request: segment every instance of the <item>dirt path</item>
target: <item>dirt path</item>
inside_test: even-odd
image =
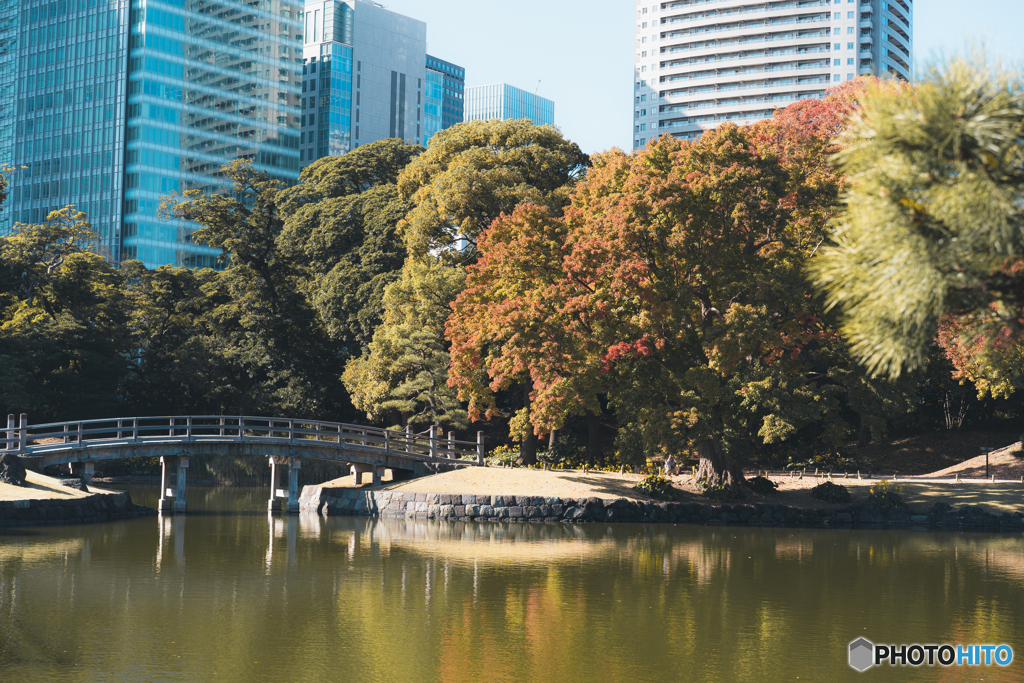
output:
[[[90,493],[83,492],[61,485],[59,479],[46,476],[29,470],[26,477],[27,487],[22,487],[0,482],[0,501],[6,501],[40,499],[72,499],[83,498],[96,493],[106,494],[115,492],[94,486],[90,486]]]

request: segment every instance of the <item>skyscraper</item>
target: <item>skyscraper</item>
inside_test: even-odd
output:
[[[511,119],[529,118],[537,125],[554,124],[554,102],[548,99],[504,83],[478,86],[471,86],[466,89],[466,97],[465,120]]]
[[[301,58],[301,4],[287,0],[269,0],[257,6],[241,0],[138,1],[131,10],[127,0],[65,0],[36,4],[22,0],[17,15],[19,22],[11,51],[0,57],[0,93],[12,82],[18,99],[11,118],[0,105],[0,158],[17,168],[3,223],[41,221],[49,211],[71,203],[87,213],[99,237],[99,252],[111,259],[138,258],[149,264],[211,265],[219,251],[193,244],[188,237],[196,225],[157,217],[160,196],[196,188],[217,193],[229,185],[219,174],[221,165],[237,158],[249,158],[256,167],[289,183],[297,178]],[[3,132],[13,119],[14,141],[5,143]],[[7,37],[0,27],[0,43]]]
[[[459,66],[428,54],[426,58],[426,84],[424,114],[425,120],[425,130],[423,144],[427,144],[434,133],[463,121],[465,101],[465,70]]]
[[[663,133],[689,139],[726,121],[744,124],[772,116],[773,110],[804,98],[821,98],[829,87],[865,74],[885,75],[908,80],[912,72],[912,0],[787,0],[745,3],[734,0],[677,0],[658,4],[637,0],[635,36],[634,148],[639,147]]]

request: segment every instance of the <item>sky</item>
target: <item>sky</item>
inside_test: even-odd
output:
[[[391,10],[427,22],[428,53],[466,67],[467,86],[505,82],[555,101],[555,122],[566,137],[578,143],[585,153],[594,153],[614,147],[631,148],[633,68],[633,0],[377,0]],[[962,51],[971,44],[984,44],[989,56],[1011,63],[1024,63],[1024,0],[914,0],[914,54],[916,70],[946,55]]]

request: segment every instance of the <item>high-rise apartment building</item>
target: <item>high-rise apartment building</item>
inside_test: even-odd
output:
[[[678,0],[653,4],[648,0],[636,0],[635,43],[634,147],[640,147],[663,133],[690,139],[726,121],[744,124],[770,117],[775,109],[805,98],[821,98],[829,87],[862,75],[887,75],[909,81],[912,70],[913,0],[787,0],[755,2],[751,0]]]
[[[450,127],[463,120],[465,100],[465,70],[459,66],[428,54],[426,61],[426,84],[424,113],[425,121],[424,146],[428,143],[431,136],[440,130]]]
[[[99,252],[113,260],[136,257],[148,264],[212,265],[219,251],[189,241],[194,224],[157,217],[160,196],[193,189],[219,193],[230,185],[219,173],[220,166],[237,158],[249,158],[257,168],[290,183],[297,179],[301,60],[301,4],[287,0],[272,0],[255,4],[241,0],[138,0],[130,7],[127,0],[22,0],[18,5],[16,29],[0,28],[0,40],[10,48],[0,58],[0,93],[9,88],[16,94],[14,107],[0,108],[0,157],[15,167],[10,198],[3,209],[4,229],[14,222],[38,222],[51,210],[71,204],[87,212],[99,239]],[[8,143],[2,131],[13,126],[14,136]]]
[[[510,119],[529,118],[537,125],[554,124],[554,102],[548,99],[504,83],[477,86],[470,86],[466,90],[465,120]]]

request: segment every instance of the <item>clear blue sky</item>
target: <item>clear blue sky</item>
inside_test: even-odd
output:
[[[555,101],[556,124],[588,154],[616,146],[627,150],[631,143],[633,60],[633,0],[379,0],[389,9],[427,22],[428,52],[466,67],[468,86],[504,82],[532,91],[539,86],[537,93]],[[990,56],[1013,62],[1024,62],[1024,0],[915,0],[914,53],[917,69],[944,53],[962,51],[969,41],[983,41]]]

